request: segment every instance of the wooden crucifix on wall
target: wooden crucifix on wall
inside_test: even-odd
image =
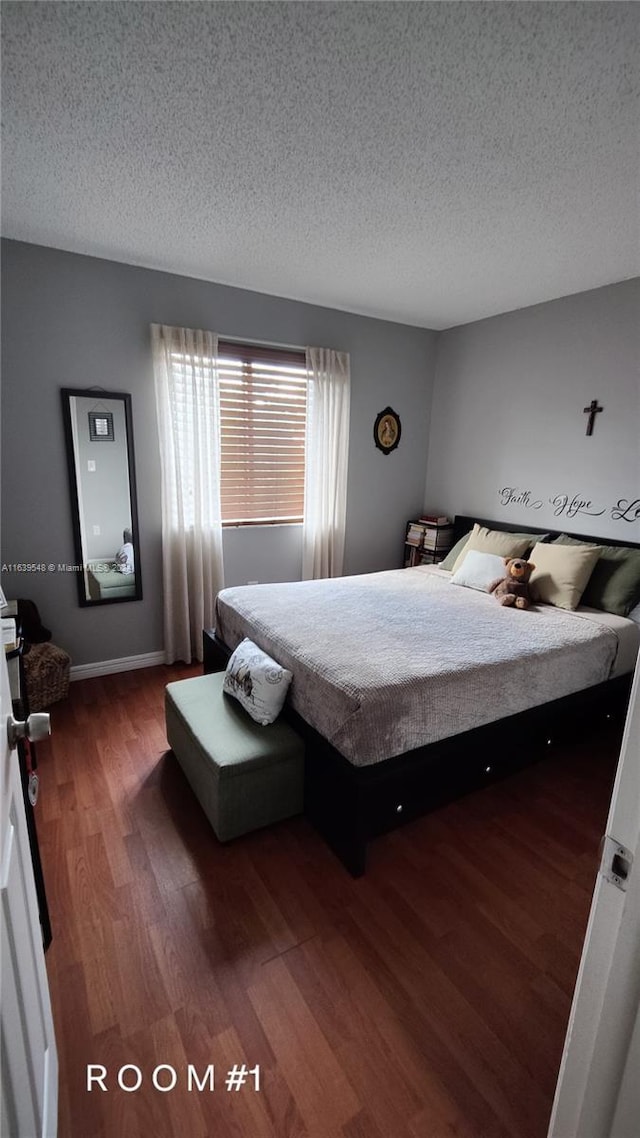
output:
[[[589,436],[593,434],[596,413],[603,411],[603,407],[598,405],[598,401],[594,399],[589,406],[584,408],[583,413],[589,414],[589,418],[586,431],[586,435]]]

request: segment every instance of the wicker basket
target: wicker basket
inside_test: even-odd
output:
[[[25,683],[29,710],[35,712],[40,711],[57,701],[67,697],[69,688],[70,656],[62,649],[51,643],[33,644],[23,656]]]

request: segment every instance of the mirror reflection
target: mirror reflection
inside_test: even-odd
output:
[[[72,501],[80,605],[91,605],[142,599],[138,546],[138,535],[131,413],[131,397],[127,394],[103,392],[97,389],[63,389],[62,394]]]

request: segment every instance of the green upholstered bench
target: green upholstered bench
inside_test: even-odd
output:
[[[303,808],[304,749],[301,739],[282,718],[267,726],[256,724],[237,701],[223,692],[224,671],[170,683],[166,686],[165,699],[166,728],[168,741],[219,840],[225,841],[301,812]]]
[[[103,561],[87,563],[87,582],[90,600],[99,600],[120,599],[128,597],[134,597],[136,592],[136,583],[135,574],[124,575],[115,568],[115,562]]]

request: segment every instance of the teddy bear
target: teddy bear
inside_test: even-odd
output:
[[[535,567],[533,563],[520,558],[509,558],[505,557],[506,575],[502,578],[493,582],[488,591],[494,595],[501,605],[514,605],[519,608],[526,609],[530,607],[532,599],[529,589],[529,579]]]

